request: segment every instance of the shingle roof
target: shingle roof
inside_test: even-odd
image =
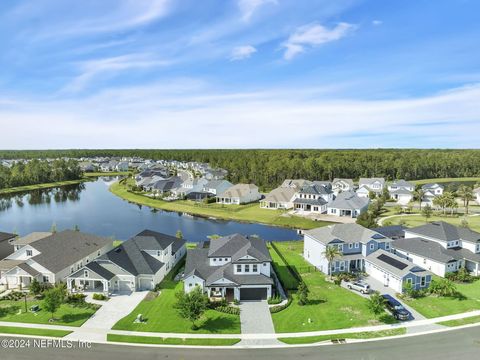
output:
[[[246,195],[252,191],[258,191],[258,187],[256,185],[252,184],[236,184],[229,188],[217,197],[223,197],[227,198],[232,197],[242,197]]]
[[[392,244],[392,248],[401,250],[421,256],[436,261],[440,262],[445,263],[458,260],[464,258],[453,250],[446,249],[440,244],[436,242],[427,240],[420,238],[409,238],[407,239],[403,239],[395,240]]]
[[[473,243],[477,243],[480,242],[480,233],[470,230],[469,228],[456,226],[450,224],[443,221],[437,221],[413,228],[406,230],[409,232],[421,237],[424,236],[437,239],[446,242],[456,240],[460,240]]]
[[[56,273],[70,266],[78,261],[112,243],[112,239],[106,238],[71,230],[64,230],[33,242],[29,245],[37,250],[41,253],[33,257],[33,260],[52,272]]]
[[[414,187],[416,186],[412,183],[408,182],[403,179],[398,179],[400,180],[395,180],[391,185],[391,186],[402,187]]]
[[[39,275],[40,273],[39,271],[33,268],[29,265],[25,263],[21,263],[17,265],[17,266],[26,272],[30,275],[35,277]]]
[[[422,184],[422,189],[425,190],[433,189],[434,188],[438,187],[443,189],[444,187],[442,185],[435,183],[428,183],[423,185]]]
[[[239,234],[233,234],[222,238],[211,241],[208,256],[211,257],[231,257],[233,261],[248,255],[253,257],[260,261],[271,261],[271,258],[265,243],[262,239],[253,237],[248,239]]]
[[[351,210],[361,209],[369,204],[369,198],[360,197],[352,191],[346,191],[338,194],[336,198],[329,205],[330,208],[333,208]]]
[[[387,226],[376,228],[371,229],[387,237],[392,238],[403,238],[405,235],[405,230],[407,229],[405,226],[401,225],[394,225],[390,226]]]
[[[112,278],[116,275],[111,272],[103,267],[98,263],[94,261],[87,264],[84,266],[86,267],[92,271],[99,275],[103,278],[107,280],[113,279]]]
[[[321,198],[316,199],[312,199],[296,198],[294,201],[295,204],[305,204],[322,206],[328,203],[327,201],[320,197]]]
[[[372,240],[390,241],[392,240],[379,233],[354,223],[348,224],[337,224],[313,229],[305,231],[305,234],[326,245],[333,241],[337,241],[339,240],[346,243],[354,243],[356,242],[367,243]]]
[[[15,234],[0,232],[0,242],[1,242],[15,238],[16,236]]]
[[[286,202],[290,202],[294,196],[297,190],[295,188],[291,187],[278,187],[267,194],[263,201],[279,203]]]
[[[17,245],[26,245],[47,237],[52,235],[52,233],[50,232],[34,232],[25,236],[15,239],[14,244]]]

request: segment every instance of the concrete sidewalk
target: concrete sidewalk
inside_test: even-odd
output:
[[[240,303],[240,313],[241,329],[242,335],[247,334],[275,334],[275,331],[269,308],[267,301],[248,301]],[[255,338],[243,339],[238,345],[243,346],[272,345],[279,344],[278,340],[274,338],[265,339],[260,337],[259,338],[253,337]]]

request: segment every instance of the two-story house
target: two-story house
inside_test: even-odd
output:
[[[413,200],[413,193],[415,189],[415,185],[404,180],[396,180],[388,186],[389,194],[391,198],[396,200],[398,204],[406,205]]]
[[[356,192],[359,197],[368,197],[370,192],[374,192],[377,196],[382,194],[384,187],[385,183],[385,179],[383,178],[360,178],[359,181],[359,187],[357,191]]]
[[[304,231],[304,257],[307,261],[326,274],[332,274],[344,272],[366,272],[374,279],[383,283],[399,292],[403,292],[403,282],[411,282],[415,288],[423,288],[429,285],[431,278],[424,270],[395,255],[390,253],[392,240],[386,236],[357,224],[337,224]],[[331,261],[326,256],[326,250],[329,246],[337,248],[340,255]]]
[[[445,188],[441,185],[436,183],[430,183],[428,184],[424,184],[422,187],[423,193],[422,202],[432,205],[433,201],[434,198],[443,194]]]
[[[352,179],[348,179],[336,178],[332,181],[332,191],[333,191],[335,196],[336,196],[340,193],[346,191],[353,191],[354,189],[354,183]]]
[[[24,241],[20,238],[14,245],[17,250],[0,262],[0,268],[10,267],[10,269],[2,271],[0,282],[10,288],[28,287],[34,278],[43,283],[57,283],[64,280],[74,269],[78,269],[109,251],[113,246],[113,241],[109,238],[100,237],[73,230],[66,230],[51,234],[35,233],[39,235],[29,237],[28,241]]]
[[[294,201],[297,196],[298,191],[305,185],[313,184],[311,182],[303,179],[286,179],[280,186],[270,191],[260,203],[260,207],[267,209],[290,209],[294,207]]]
[[[107,294],[124,291],[129,292],[134,291],[153,290],[156,284],[160,283],[176,264],[182,259],[186,252],[185,240],[150,230],[145,230],[125,241],[120,245],[78,269],[72,269],[67,278],[67,288],[71,291],[91,291],[102,292]]]
[[[410,229],[405,229],[405,239],[395,240],[392,244],[393,251],[398,255],[405,258],[413,263],[424,267],[439,276],[444,277],[446,273],[458,271],[461,267],[465,267],[471,273],[476,276],[480,275],[480,233],[476,232],[464,227],[459,227],[442,221],[438,222],[434,222]]]
[[[188,249],[184,277],[184,289],[186,293],[198,286],[211,298],[225,298],[229,301],[238,300],[264,300],[272,297],[272,290],[273,280],[271,276],[271,258],[264,240],[254,237],[249,238],[238,234],[235,234],[203,243],[195,249]]]
[[[304,184],[297,192],[293,201],[294,209],[298,211],[310,213],[327,213],[327,204],[333,200],[334,195],[330,185],[325,184],[321,183]]]

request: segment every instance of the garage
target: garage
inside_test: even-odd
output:
[[[246,301],[247,300],[266,300],[267,298],[268,289],[266,288],[241,288],[240,291],[240,300]]]
[[[131,286],[131,282],[129,281],[118,281],[118,290],[121,291],[132,291]]]
[[[152,290],[153,288],[153,281],[150,279],[140,279],[139,286],[139,290]]]

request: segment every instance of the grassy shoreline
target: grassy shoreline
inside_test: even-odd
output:
[[[118,181],[111,185],[109,190],[115,195],[130,202],[162,210],[186,213],[197,216],[227,220],[231,220],[254,223],[259,223],[276,226],[298,229],[310,229],[333,224],[330,222],[320,221],[316,221],[296,216],[284,216],[284,212],[277,210],[270,210],[260,208],[258,203],[243,205],[225,205],[213,204],[205,205],[186,200],[180,200],[172,202],[168,202],[158,199],[153,199],[141,194],[129,192],[125,186]]]
[[[29,185],[22,186],[3,189],[0,189],[0,194],[9,194],[13,193],[29,191],[41,189],[46,189],[63,186],[77,184],[88,181],[92,180],[88,178],[82,178],[82,179],[63,181],[48,183]]]

